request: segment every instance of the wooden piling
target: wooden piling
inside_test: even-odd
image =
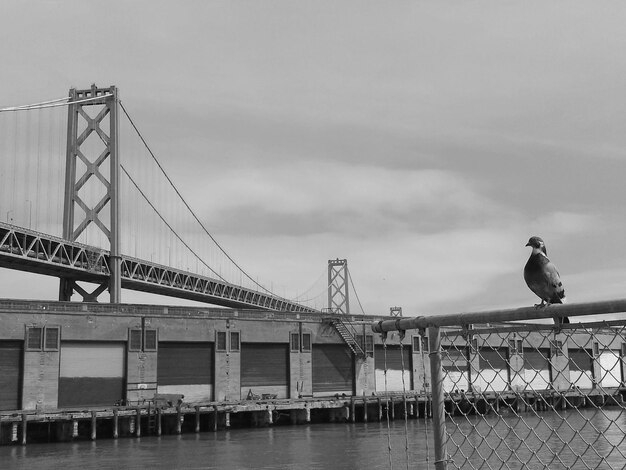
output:
[[[350,420],[353,424],[356,420],[355,405],[355,399],[356,398],[352,397],[350,399]]]
[[[367,398],[365,395],[363,398],[363,406],[364,410],[363,417],[363,421],[366,422],[368,421],[368,403]]]
[[[405,420],[407,419],[408,415],[408,411],[407,398],[405,393],[403,393],[403,415]]]
[[[161,436],[162,432],[162,411],[160,407],[157,407],[156,412],[156,421],[157,419],[156,428],[157,436]]]
[[[218,406],[216,405],[214,405],[214,413],[213,431],[216,432],[218,431]]]
[[[391,420],[395,420],[395,411],[393,395],[391,396],[390,397],[390,418]]]
[[[113,409],[113,439],[117,439],[119,436],[119,413],[117,409]]]
[[[139,408],[136,408],[136,437],[141,437],[141,408],[137,407]]]
[[[21,417],[22,419],[22,438],[21,443],[22,445],[26,445],[27,441],[27,414],[23,413]]]
[[[198,406],[195,406],[195,433],[199,433],[200,431],[200,410]]]
[[[18,424],[17,422],[13,422],[12,424],[11,437],[11,442],[17,442],[18,438]]]
[[[91,440],[96,440],[96,435],[97,417],[97,413],[94,409],[92,412],[91,410]]]
[[[182,430],[182,417],[181,406],[177,404],[176,411],[176,434],[181,434]]]
[[[377,397],[378,415],[378,420],[379,422],[382,421],[383,412],[382,407],[382,402],[381,397]]]

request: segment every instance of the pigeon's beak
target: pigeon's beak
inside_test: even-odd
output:
[[[531,246],[530,242],[529,242],[524,246]]]

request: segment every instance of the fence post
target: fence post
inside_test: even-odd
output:
[[[435,456],[435,470],[447,470],[447,460],[444,399],[443,381],[443,377],[441,361],[440,327],[428,327],[429,342],[432,396],[434,438]]]

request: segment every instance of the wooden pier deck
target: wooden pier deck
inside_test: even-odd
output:
[[[127,406],[118,406],[107,408],[63,409],[48,410],[0,412],[0,444],[26,444],[30,442],[47,442],[102,438],[139,437],[147,435],[178,434],[185,432],[216,431],[233,427],[254,427],[278,424],[297,424],[321,422],[349,422],[373,420],[382,420],[387,409],[392,420],[404,412],[416,417],[425,417],[429,412],[430,397],[422,394],[393,394],[388,396],[307,398],[297,399],[245,400],[234,402],[215,402],[199,404],[157,404],[150,402]]]
[[[193,404],[152,401],[134,405],[102,408],[39,410],[0,412],[0,446],[41,442],[58,442],[104,438],[139,437],[147,435],[179,434],[190,432],[211,432],[232,428],[327,422],[360,422],[405,419],[430,418],[432,407],[430,394],[410,392],[383,395],[288,399],[249,400]],[[623,395],[626,389],[614,389],[611,395],[597,393],[593,390],[497,392],[476,393],[466,392],[447,393],[445,397],[446,412],[451,415],[501,413],[505,408],[518,413],[572,407],[603,406],[623,406]]]

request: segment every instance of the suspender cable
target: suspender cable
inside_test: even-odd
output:
[[[151,156],[169,183],[192,216],[204,231],[227,258],[235,266],[244,274],[244,276],[264,291],[276,297],[280,297],[275,294],[252,278],[248,273],[239,266],[210,233],[199,219],[183,197],[167,174],[150,148],[142,135],[134,123],[121,101],[119,103],[121,108]]]
[[[148,199],[144,192],[139,188],[134,180],[126,170],[122,164],[120,167],[140,193],[141,195],[146,201],[158,216],[185,247],[198,259],[214,274],[223,281],[228,282],[223,278],[202,260],[196,253],[178,234],[164,218],[152,203]]]

